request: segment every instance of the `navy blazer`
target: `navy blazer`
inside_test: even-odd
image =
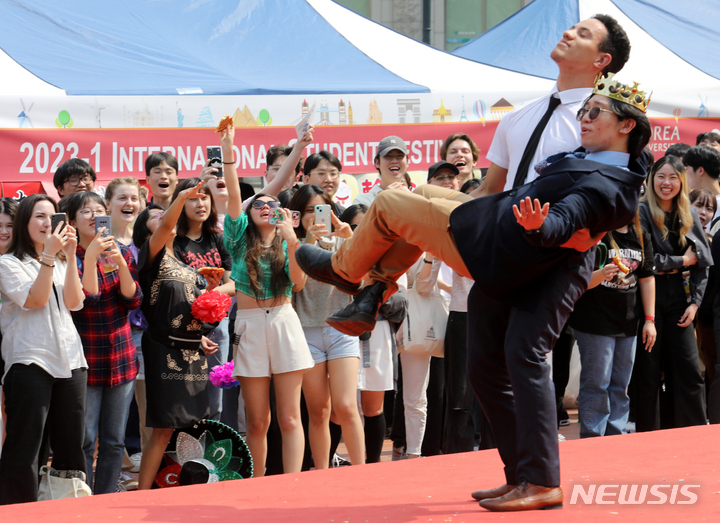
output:
[[[515,306],[526,305],[540,292],[544,283],[541,277],[559,264],[566,266],[568,270],[586,272],[589,280],[595,247],[584,253],[561,247],[578,230],[588,227],[593,235],[621,228],[632,221],[638,208],[638,200],[645,173],[641,166],[633,161],[629,170],[584,159],[565,158],[546,167],[537,179],[516,189],[477,199],[461,205],[450,214],[450,225],[458,250],[475,282],[488,295],[498,300]],[[543,203],[550,202],[549,213],[539,233],[528,236],[513,214],[512,206],[528,196]]]

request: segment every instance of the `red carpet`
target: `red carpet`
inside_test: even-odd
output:
[[[504,481],[500,459],[494,450],[363,466],[197,486],[99,496],[90,498],[0,507],[0,517],[7,522],[194,522],[209,521],[281,523],[300,522],[358,523],[431,521],[456,523],[490,520],[604,522],[608,521],[668,523],[709,521],[720,522],[720,426],[715,425],[560,443],[565,504],[563,510],[537,511],[525,513],[488,513],[468,496],[472,490],[497,486]],[[619,485],[666,485],[647,490],[644,503],[636,505],[618,504]],[[597,504],[597,489],[590,505],[580,497],[571,505],[573,485],[580,484],[586,496],[592,485],[611,485],[599,499],[611,504]]]

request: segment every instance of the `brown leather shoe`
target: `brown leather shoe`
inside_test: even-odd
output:
[[[553,487],[549,488],[535,485],[524,482],[503,496],[480,501],[480,506],[491,511],[518,511],[544,509],[561,508],[563,501],[563,495],[561,487]]]
[[[493,489],[487,490],[480,490],[472,492],[471,496],[476,500],[479,501],[486,499],[490,499],[503,496],[513,490],[516,487],[506,484],[499,487]]]

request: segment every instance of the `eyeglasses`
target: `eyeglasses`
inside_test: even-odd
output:
[[[599,107],[600,106],[596,106],[589,110],[584,107],[578,110],[577,117],[577,121],[582,121],[586,114],[589,120],[589,121],[593,121],[597,119],[601,112],[606,112],[610,113],[615,114],[613,111]]]
[[[280,206],[280,202],[273,200],[269,201],[259,200],[255,200],[252,204],[252,209],[261,209],[267,205],[269,209],[278,209]]]
[[[105,216],[107,212],[103,209],[93,211],[89,209],[84,209],[77,212],[86,219],[90,219],[95,217],[96,216]]]
[[[73,187],[79,185],[81,182],[85,184],[90,184],[93,180],[92,176],[89,173],[81,177],[77,175],[73,175],[66,179],[66,182],[73,186]]]
[[[150,219],[160,219],[164,216],[164,212],[160,211],[158,212],[152,212],[148,213]]]
[[[328,171],[320,170],[314,170],[310,172],[310,175],[326,176],[327,175],[331,177],[332,178],[336,177],[341,173],[337,170],[332,170]]]
[[[451,182],[456,181],[458,177],[454,174],[450,174],[444,175],[440,174],[442,175],[437,175],[430,179],[436,180],[441,183],[446,181],[446,180]]]

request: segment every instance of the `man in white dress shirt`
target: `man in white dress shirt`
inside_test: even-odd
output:
[[[615,19],[607,15],[596,15],[591,18],[580,22],[564,32],[561,39],[550,54],[560,69],[556,84],[549,94],[521,105],[502,119],[497,129],[486,157],[492,162],[482,186],[471,194],[476,197],[497,193],[515,186],[516,177],[525,175],[524,183],[530,182],[538,176],[532,166],[551,155],[563,151],[573,150],[580,146],[580,125],[576,118],[577,111],[581,108],[583,101],[591,95],[597,73],[619,72],[629,58],[630,42],[625,32]],[[549,99],[554,96],[559,97],[561,104],[554,110],[543,132],[525,172],[517,172],[526,147],[536,126],[548,109]]]

